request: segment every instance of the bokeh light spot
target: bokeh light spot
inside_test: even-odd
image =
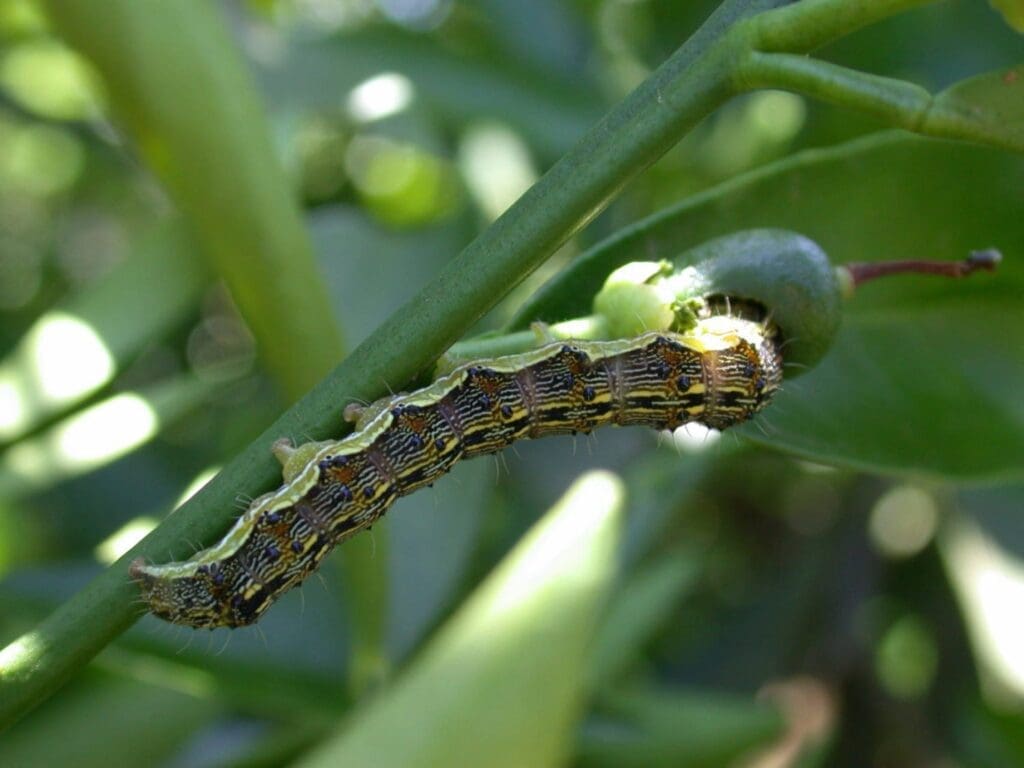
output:
[[[1004,704],[1024,701],[1024,620],[1019,607],[1024,603],[1024,562],[1008,553],[968,520],[961,520],[944,532],[942,551],[948,563],[952,581],[961,602],[971,638],[981,664],[983,692],[992,703]]]
[[[404,110],[414,101],[414,86],[408,78],[398,73],[389,72],[377,75],[356,86],[350,93],[346,104],[350,117],[360,122],[370,122],[394,115]]]
[[[96,546],[94,553],[98,561],[105,564],[111,564],[121,557],[153,530],[159,522],[153,517],[140,517],[131,520]]]
[[[380,219],[396,226],[418,226],[447,216],[457,208],[461,196],[454,171],[446,162],[412,145],[398,143],[379,136],[357,136],[351,142],[346,153],[346,168],[366,207]]]
[[[143,443],[155,434],[158,426],[158,417],[153,408],[141,396],[128,393],[114,397],[75,416],[58,427],[54,434],[54,446],[63,466],[83,469],[96,466],[126,453]]]
[[[50,404],[57,405],[73,401],[109,381],[115,370],[115,361],[101,338],[90,325],[74,315],[58,311],[49,314],[40,320],[30,333],[27,342],[40,392]]]
[[[903,485],[891,489],[878,500],[872,509],[869,522],[869,533],[872,543],[880,553],[893,558],[909,557],[921,551],[934,537],[938,521],[938,511],[931,496],[919,488]]]
[[[25,192],[40,196],[47,196],[65,191],[77,180],[84,166],[84,153],[78,140],[62,129],[44,125],[24,125],[10,132],[9,137],[0,148],[0,179]]]
[[[16,433],[27,423],[27,410],[24,393],[11,372],[0,373],[0,439]]]
[[[911,699],[924,695],[934,680],[938,662],[938,650],[933,631],[920,619],[912,615],[906,615],[894,621],[885,632],[877,646],[875,654],[875,667],[878,678],[889,693],[896,698]]]
[[[489,221],[496,219],[539,178],[527,146],[515,132],[500,124],[487,124],[474,127],[463,136],[459,149],[458,165],[471,194]]]
[[[66,120],[84,120],[94,118],[100,113],[102,100],[99,80],[86,60],[62,44],[53,39],[35,39],[18,44],[9,50],[0,63],[0,83],[16,101],[30,111],[48,118]]]
[[[748,114],[754,126],[769,141],[781,143],[787,142],[794,138],[804,125],[806,117],[806,106],[803,98],[799,95],[783,91],[766,90],[753,94],[747,105]]]

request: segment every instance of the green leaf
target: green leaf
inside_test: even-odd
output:
[[[735,760],[755,748],[766,744],[782,732],[783,722],[781,715],[771,706],[755,702],[748,697],[709,691],[678,691],[635,689],[607,698],[599,714],[588,720],[581,732],[578,750],[581,765],[621,768],[658,768],[690,768],[732,765]]]
[[[701,564],[694,554],[683,552],[662,557],[633,575],[616,595],[604,620],[591,655],[590,684],[593,689],[610,683],[640,656],[646,642],[673,614],[673,609],[695,585]]]
[[[962,116],[963,122],[972,126],[979,135],[996,144],[1024,153],[1024,63],[1005,70],[983,74],[957,83],[935,97],[935,108],[954,111]],[[1019,16],[1020,31],[1024,31],[1024,3],[1016,0],[1016,12]],[[1008,9],[1005,14],[1009,22],[1014,23]]]
[[[1018,710],[1006,711],[993,707],[983,700],[973,699],[961,703],[958,731],[956,737],[958,749],[953,753],[961,764],[978,766],[982,768],[997,768],[1004,766],[1024,764],[1024,719]]]
[[[0,465],[0,495],[12,497],[49,487],[58,482],[96,469],[110,463],[151,440],[162,428],[209,400],[211,394],[221,385],[205,381],[191,375],[181,375],[135,392],[123,392],[98,402],[71,415],[36,435],[18,442],[4,453]]]
[[[84,768],[101,768],[112,765],[148,765],[161,764],[171,759],[182,742],[219,714],[220,705],[210,700],[199,699],[174,691],[131,682],[100,680],[96,684],[76,687],[65,696],[43,707],[17,729],[4,737],[3,760],[6,765],[75,765]]]
[[[1008,25],[1017,31],[1024,33],[1024,0],[990,0],[991,5],[1001,12]]]
[[[864,286],[844,309],[844,324],[833,350],[817,368],[786,387],[760,419],[771,437],[748,425],[741,430],[747,437],[814,460],[892,474],[914,474],[960,481],[1000,480],[1024,477],[1024,414],[1018,393],[1024,390],[1024,262],[1017,253],[1020,191],[1024,186],[1024,159],[997,151],[885,133],[826,150],[809,150],[726,183],[641,221],[590,249],[520,310],[512,326],[521,327],[535,318],[551,322],[588,313],[590,300],[610,272],[629,261],[669,258],[708,239],[740,229],[767,226],[790,228],[818,242],[835,262],[924,257],[960,259],[976,248],[1000,246],[1007,256],[997,273],[961,282],[923,277],[902,277]]]
[[[210,278],[203,262],[195,253],[193,243],[176,224],[166,224],[139,245],[137,253],[99,280],[39,317],[13,352],[0,362],[0,393],[6,410],[0,420],[0,442],[13,442],[47,418],[64,411],[109,383],[117,372],[145,346],[160,338],[193,311]]]
[[[454,765],[525,766],[538,767],[563,764],[583,701],[586,651],[592,640],[616,567],[615,553],[620,539],[623,492],[620,480],[604,472],[585,475],[523,540],[445,626],[401,679],[350,721],[345,729],[302,764],[308,766],[365,765],[408,768],[446,767]]]

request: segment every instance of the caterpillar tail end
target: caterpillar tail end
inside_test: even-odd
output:
[[[142,556],[134,559],[129,566],[129,576],[134,580],[141,590],[143,600],[149,611],[162,618],[170,620],[170,603],[166,596],[158,578],[152,574],[148,572],[148,565]]]
[[[228,625],[194,577],[170,578],[160,570],[164,567],[149,565],[141,556],[132,561],[129,567],[129,575],[139,586],[143,601],[149,611],[158,617],[171,623],[198,628],[212,628]]]
[[[129,574],[132,579],[140,583],[145,577],[145,573],[144,569],[146,565],[145,559],[141,556],[134,559],[129,566]]]
[[[163,618],[167,618],[168,613],[166,603],[161,597],[161,591],[157,578],[147,572],[147,564],[144,558],[140,556],[134,559],[129,566],[129,576],[140,588],[143,600],[149,611]]]

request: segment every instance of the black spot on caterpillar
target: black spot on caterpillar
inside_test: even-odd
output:
[[[285,485],[255,500],[219,543],[184,562],[153,566],[137,560],[130,568],[152,613],[168,621],[200,628],[237,627],[254,623],[279,595],[304,581],[336,544],[373,524],[397,498],[433,483],[459,460],[497,452],[519,439],[588,431],[609,424],[671,429],[695,421],[720,430],[744,422],[767,404],[783,377],[778,331],[757,312],[755,318],[713,313],[724,310],[710,302],[710,314],[687,333],[651,332],[626,340],[552,343],[527,353],[484,360],[462,366],[421,390],[380,400],[362,411],[355,432],[341,439],[283,448]]]

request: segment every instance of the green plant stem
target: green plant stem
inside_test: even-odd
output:
[[[779,51],[794,53],[807,53],[829,42],[894,15],[936,2],[938,0],[801,0],[755,17],[741,25],[753,33],[754,43],[753,48],[766,52]]]
[[[785,0],[727,0],[690,40],[586,135],[499,219],[472,242],[422,291],[394,314],[325,379],[240,454],[217,477],[142,542],[34,629],[0,652],[0,727],[8,726],[53,692],[75,671],[145,611],[127,574],[128,563],[138,555],[160,561],[192,555],[193,542],[210,543],[223,533],[234,517],[234,501],[240,491],[254,495],[279,480],[280,469],[271,457],[270,445],[281,436],[321,439],[338,434],[346,402],[371,400],[419,375],[480,316],[606,206],[616,193],[736,91],[751,74],[745,58],[760,45],[785,45],[792,51],[808,51],[859,27],[922,3],[887,0],[807,0],[767,14],[762,27],[738,22],[781,4]],[[785,87],[766,78],[764,86]],[[834,102],[846,103],[840,93]]]
[[[945,103],[920,86],[897,79],[872,75],[798,55],[777,53],[769,54],[752,52],[738,71],[738,82],[746,91],[766,87],[787,89],[869,114],[889,124],[923,135],[943,138],[985,141],[989,138],[981,133],[978,122],[953,103]]]
[[[1016,151],[1024,151],[1024,140],[1012,116],[1004,110],[994,110],[984,102],[975,101],[955,86],[948,91],[935,95],[920,86],[901,80],[864,73],[803,55],[843,35],[896,14],[930,4],[936,0],[803,0],[762,14],[738,24],[735,34],[746,37],[748,47],[745,56],[736,64],[734,85],[738,91],[772,88],[791,90],[826,102],[864,112],[890,125],[931,137],[973,141]]]
[[[926,89],[906,81],[863,73],[833,64],[794,54],[752,52],[737,73],[739,85],[746,91],[764,87],[783,88],[865,112],[893,125],[921,133],[933,133],[935,120],[926,120],[932,96]]]

